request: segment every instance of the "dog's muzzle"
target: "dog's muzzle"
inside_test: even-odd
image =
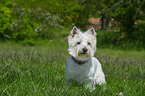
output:
[[[83,53],[85,53],[89,50],[85,47],[82,49]]]

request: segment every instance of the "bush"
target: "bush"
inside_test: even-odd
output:
[[[97,34],[97,43],[98,47],[104,47],[112,45],[116,45],[117,43],[117,34],[118,36],[117,32],[113,32],[103,31],[98,31]]]
[[[1,18],[0,25],[1,23],[0,30],[0,37],[2,37],[4,39],[9,38],[18,42],[22,42],[23,44],[27,44],[34,45],[36,42],[37,38],[53,38],[55,35],[56,34],[52,32],[52,28],[53,30],[63,27],[58,23],[62,21],[61,20],[58,16],[50,14],[48,11],[42,11],[42,9],[40,8],[36,9],[32,8],[26,8],[22,6],[17,6],[17,4],[14,4],[10,2],[7,3],[5,1],[2,7],[1,5],[0,12],[0,20]]]
[[[138,22],[138,24],[136,26],[136,31],[134,35],[133,34],[134,38],[133,39],[138,41],[138,42],[142,43],[142,44],[145,49],[145,37],[144,39],[145,33],[145,22]]]
[[[12,23],[11,27],[12,25],[13,30],[12,35],[12,39],[13,39],[18,42],[20,42],[18,41],[25,43],[23,44],[27,44],[27,40],[28,41],[29,41],[28,43],[31,44],[31,42],[30,42],[31,40],[33,45],[34,43],[32,40],[36,38],[38,35],[37,31],[36,33],[35,30],[36,28],[40,26],[38,23],[34,22],[34,20],[32,20],[29,16],[28,10],[27,12],[25,9],[26,8],[20,8],[22,9],[18,9],[13,12],[13,16],[15,19],[16,20]]]
[[[55,37],[57,33],[56,32],[57,29],[63,28],[62,25],[68,27],[73,25],[74,24],[80,27],[86,28],[85,27],[88,20],[89,14],[87,15],[83,15],[87,13],[86,12],[87,5],[86,5],[85,1],[74,1],[72,0],[68,1],[64,1],[62,0],[58,2],[55,1],[57,0],[53,0],[49,1],[45,0],[43,2],[39,0],[37,2],[33,0],[22,0],[22,2],[21,2],[18,0],[5,0],[0,2],[2,2],[2,5],[0,11],[0,20],[1,18],[0,25],[1,23],[0,30],[0,38],[7,39],[5,38],[9,38],[18,42],[22,42],[24,44],[30,44],[32,43],[32,46],[37,39],[38,38],[44,38],[51,39]]]
[[[145,48],[145,39],[143,38],[145,35],[145,31],[143,31],[143,28],[142,30],[143,26],[144,26],[145,29],[145,26],[143,25],[142,26],[142,28],[136,28],[141,30],[139,32],[139,30],[136,32],[134,34],[131,39],[127,39],[125,36],[127,35],[125,35],[121,32],[115,32],[99,31],[97,33],[97,47],[102,48],[111,48],[115,49],[114,48],[126,50],[134,49],[137,50],[141,50]],[[137,27],[141,27],[140,25]]]
[[[8,2],[3,2],[5,3],[1,6],[0,7],[0,37],[4,38],[2,39],[6,38],[10,38],[12,33],[10,32],[12,32],[12,28],[11,25],[13,20],[12,15],[12,5],[11,1],[6,1]]]

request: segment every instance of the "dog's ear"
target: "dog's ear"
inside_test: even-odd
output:
[[[76,26],[74,26],[70,33],[70,36],[68,36],[68,41],[69,45],[72,39],[73,39],[75,35],[79,33],[79,28],[78,30]],[[69,46],[70,48],[70,45]]]
[[[79,30],[78,32],[79,29],[75,26],[74,26],[71,32],[71,36],[74,37],[77,33],[78,35]]]
[[[95,30],[92,26],[92,28],[85,32],[91,34],[94,36],[98,35],[97,34],[95,31]]]

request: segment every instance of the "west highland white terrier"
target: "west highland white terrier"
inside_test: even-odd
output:
[[[67,62],[65,70],[66,80],[66,86],[71,80],[72,82],[74,81],[80,84],[85,84],[87,88],[88,88],[92,90],[96,89],[95,88],[96,83],[97,84],[99,85],[106,84],[105,80],[105,76],[102,70],[102,68],[100,62],[94,57],[93,57],[96,50],[96,33],[94,29],[94,28],[89,29],[89,30],[84,33],[82,33],[75,25],[70,33],[70,36],[68,38],[68,42],[69,46],[68,51],[71,56],[70,57]]]

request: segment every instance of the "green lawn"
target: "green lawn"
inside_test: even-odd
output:
[[[103,88],[99,86],[95,86],[98,88],[92,92],[91,93],[87,90],[85,90],[83,86],[79,86],[75,84],[70,84],[69,86],[65,86],[65,66],[66,62],[70,55],[69,55],[67,51],[67,47],[63,48],[64,47],[48,46],[41,46],[33,47],[27,46],[17,45],[0,44],[0,96],[6,96],[4,95],[13,96],[42,96],[40,95],[45,96],[43,95],[50,96],[81,96],[79,95],[86,96],[117,96],[122,92],[124,96],[145,96],[145,91],[144,93],[145,87],[145,52],[143,51],[126,51],[110,49],[98,49],[95,55],[99,60],[102,64],[102,67],[106,77],[107,86],[106,84],[106,90],[103,90]]]

